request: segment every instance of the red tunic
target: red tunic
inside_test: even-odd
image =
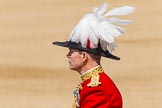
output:
[[[80,84],[74,92],[74,99],[73,108],[122,108],[122,98],[120,93],[118,89],[113,82],[103,71],[102,67],[100,66],[97,67],[89,71],[83,75],[81,77],[83,81],[84,82]]]
[[[88,87],[87,85],[91,80],[92,79],[88,79],[81,84],[83,89],[79,90],[80,98],[79,102],[80,104],[80,108],[122,108],[122,99],[121,95],[119,91],[111,79],[103,72],[99,74],[100,78],[100,80],[101,84],[95,87]]]

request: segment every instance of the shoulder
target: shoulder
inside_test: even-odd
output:
[[[106,73],[103,72],[97,75],[95,75],[90,78],[82,83],[83,88],[87,89],[85,88],[90,89],[91,88],[92,89],[101,88],[101,87],[105,86],[109,87],[107,86],[115,86],[116,87],[113,81],[112,80]]]
[[[106,91],[107,92],[106,88],[107,89],[111,89],[111,86],[114,86],[114,84],[110,78],[103,72],[97,75],[98,76],[93,76],[89,79],[83,82],[82,84],[82,88],[81,93],[83,94],[87,94],[97,92],[99,92],[102,93],[100,92],[104,93]]]
[[[87,86],[91,81],[91,79],[89,79],[82,83],[82,87],[83,87],[81,91],[80,92],[80,98],[81,106],[85,106],[90,108],[98,106],[98,105],[105,108],[108,107],[112,106],[117,108],[116,106],[122,106],[122,99],[120,94],[117,88],[113,82],[105,73],[101,73],[100,76],[100,80],[101,84],[100,85],[91,87]],[[122,107],[118,107],[120,108]],[[91,106],[93,107],[90,107]]]
[[[81,93],[82,96],[86,96],[93,93],[94,95],[94,93],[98,94],[96,95],[97,97],[99,93],[101,95],[99,96],[104,96],[108,98],[111,98],[108,96],[111,96],[121,98],[121,95],[117,87],[113,81],[107,74],[103,72],[104,73],[100,73],[99,76],[99,83],[97,80],[97,85],[95,86],[89,86],[92,82],[93,84],[93,78],[91,78],[82,83],[82,86],[83,88],[80,93]]]

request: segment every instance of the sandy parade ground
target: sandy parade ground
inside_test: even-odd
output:
[[[52,45],[52,42],[57,40],[62,41],[67,40],[72,29],[83,15],[92,11],[92,7],[101,5],[105,2],[109,3],[109,9],[120,6],[129,5],[136,7],[136,11],[134,14],[124,17],[125,18],[133,20],[132,24],[128,26],[125,26],[127,32],[116,40],[119,47],[112,53],[121,57],[121,61],[115,61],[103,58],[102,61],[102,65],[107,74],[112,78],[118,87],[122,94],[124,103],[124,108],[162,108],[162,40],[162,0],[88,0],[0,0],[0,108],[72,108],[73,97],[72,92],[76,85],[81,81],[78,73],[69,70],[67,60],[65,56],[68,50],[63,48]]]

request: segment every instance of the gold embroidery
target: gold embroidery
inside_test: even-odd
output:
[[[102,67],[101,66],[97,68],[88,73],[87,73],[82,76],[81,75],[82,81],[88,80],[87,79],[91,78],[91,82],[86,85],[89,87],[93,87],[97,86],[101,84],[102,83],[98,81],[100,80],[99,76],[99,73],[102,73],[103,71]]]
[[[90,72],[85,74],[82,76],[81,77],[81,78],[83,82],[90,78],[95,74],[98,74],[103,72],[103,69],[100,65],[99,67],[95,69]]]
[[[78,84],[77,88],[79,90],[77,91],[82,90],[82,85],[80,84]]]
[[[72,108],[77,108],[77,103],[76,105],[77,100],[75,96],[74,97],[74,102]]]
[[[93,87],[97,86],[101,84],[101,82],[99,82],[99,74],[98,73],[93,75],[92,74],[91,82],[86,85],[89,87]]]
[[[82,88],[82,86],[83,85],[79,84],[78,85],[74,91],[73,94],[74,94],[74,98],[73,107],[71,108],[79,108],[80,104],[79,106],[80,97],[79,92]]]

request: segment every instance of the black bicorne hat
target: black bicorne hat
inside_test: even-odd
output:
[[[98,46],[98,47],[94,49],[87,48],[83,48],[81,45],[81,43],[77,43],[69,41],[64,41],[66,42],[53,42],[54,45],[65,47],[75,49],[82,51],[88,52],[94,54],[102,56],[108,58],[116,60],[120,60],[120,58],[111,54],[111,53],[108,52],[110,51],[103,51],[99,43]]]
[[[115,18],[118,16],[127,15],[133,12],[134,12],[134,7],[128,6],[126,6],[115,8],[107,12],[105,12],[107,7],[107,4],[105,3],[99,8],[93,8],[93,13],[89,14],[87,14],[83,17],[72,31],[70,35],[70,37],[68,41],[62,42],[53,42],[54,45],[76,49],[87,52],[92,53],[98,55],[116,60],[120,60],[120,58],[116,56],[112,55],[112,53],[111,53],[115,48],[116,44],[115,43],[115,37],[117,37],[124,33],[125,30],[123,28],[113,24],[117,24],[120,25],[127,24],[128,24],[132,21],[126,20],[122,20]]]

